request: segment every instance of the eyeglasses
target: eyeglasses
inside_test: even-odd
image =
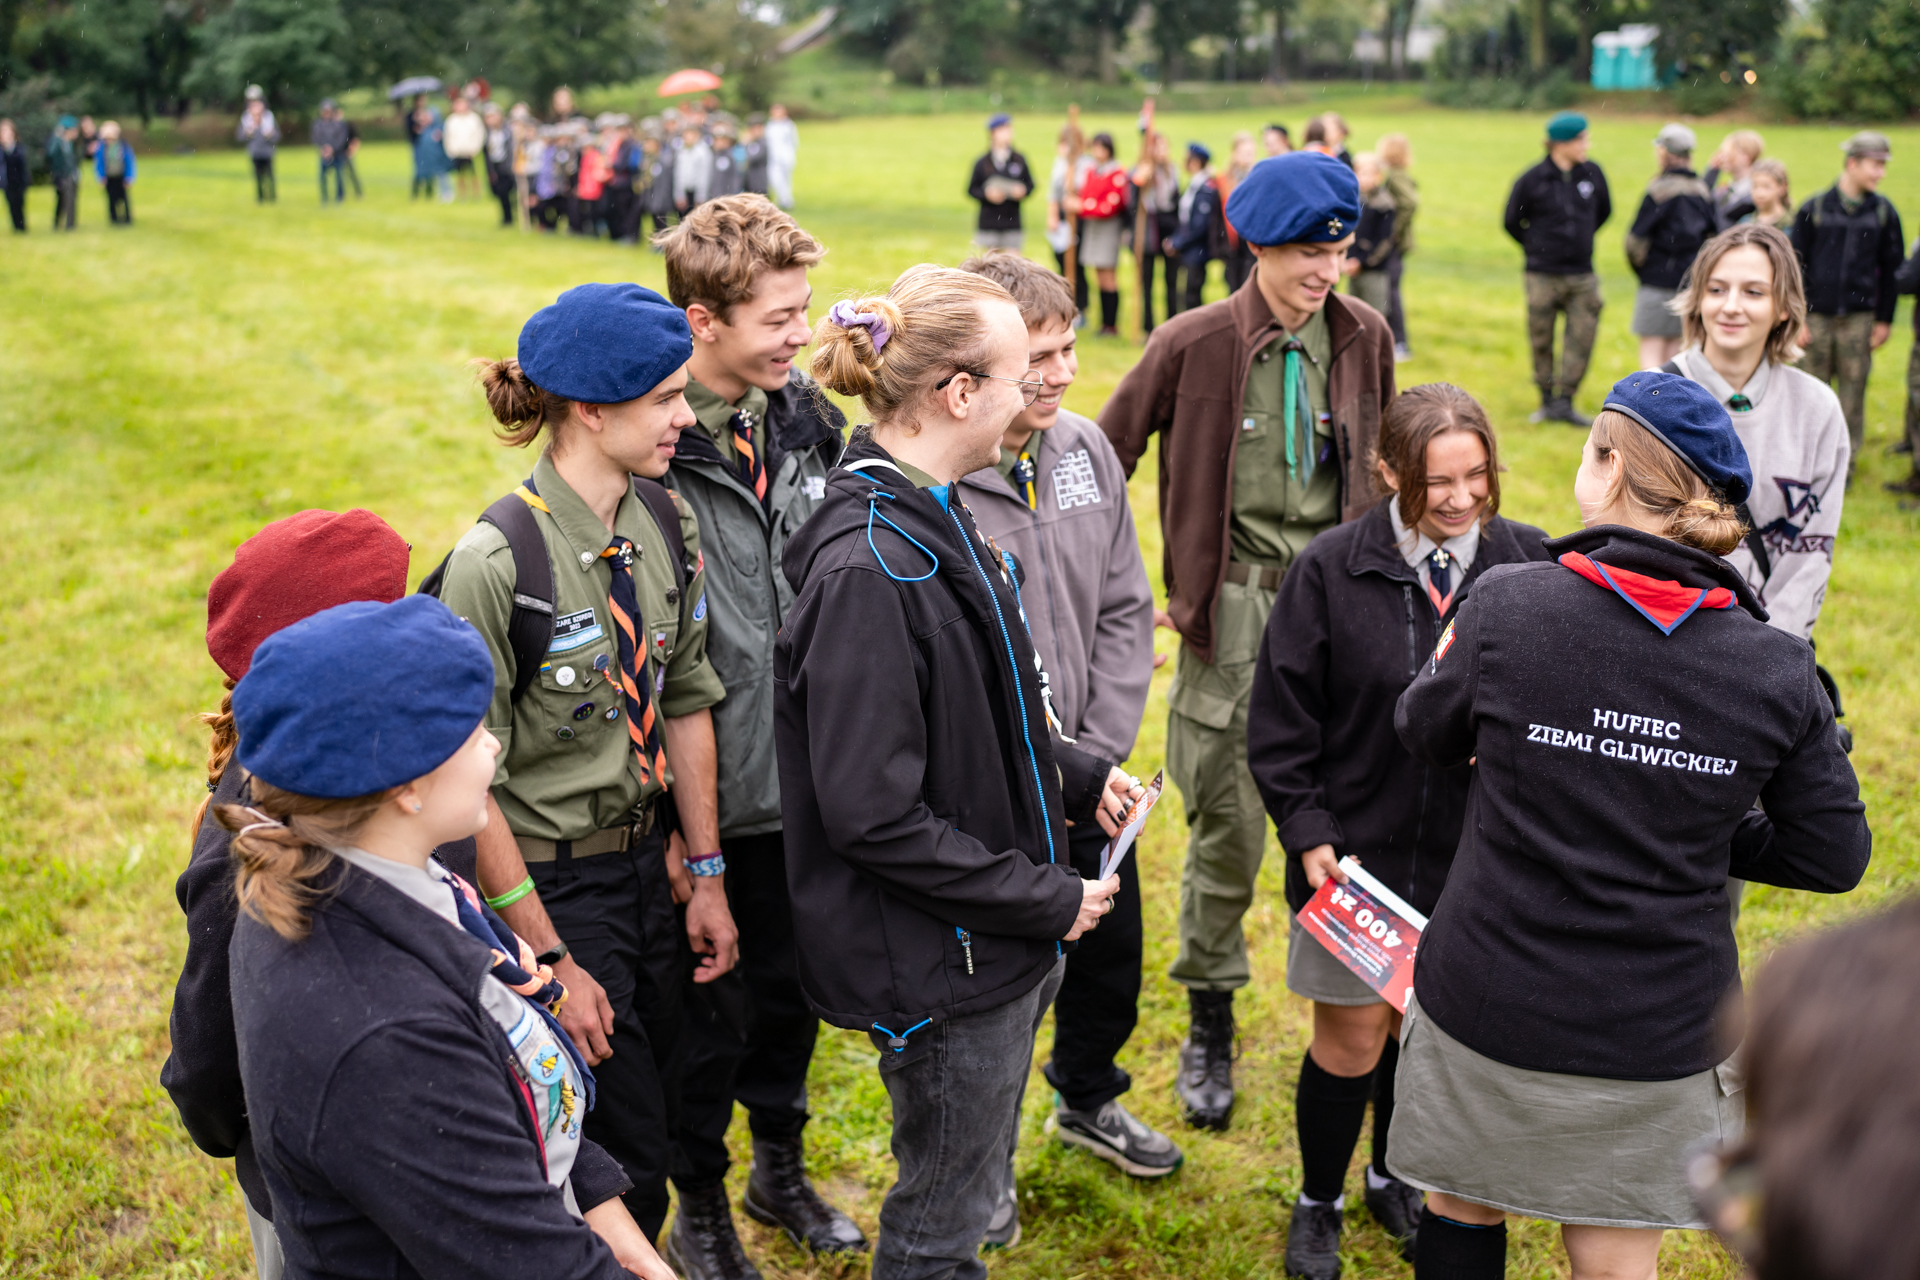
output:
[[[961,369],[937,382],[933,389],[944,390],[954,378],[964,373],[977,379],[991,379],[1011,382],[1020,388],[1024,406],[1030,407],[1045,388],[1044,382],[1037,380],[1013,379],[998,375],[992,375],[973,370]]]

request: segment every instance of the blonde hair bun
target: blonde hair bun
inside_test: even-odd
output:
[[[994,301],[1017,305],[1004,287],[984,277],[948,267],[922,263],[903,272],[884,296],[872,296],[836,304],[834,312],[876,316],[885,325],[880,347],[875,347],[875,335],[865,324],[841,324],[830,315],[813,330],[814,353],[808,368],[814,380],[829,391],[859,399],[874,422],[890,421],[912,405],[942,377],[956,369],[977,366],[985,346],[985,328],[981,305]]]

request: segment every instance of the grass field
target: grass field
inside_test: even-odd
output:
[[[364,155],[365,202],[319,208],[307,150],[282,152],[280,204],[255,207],[246,159],[235,152],[142,159],[133,230],[107,229],[99,189],[88,185],[77,236],[48,235],[49,193],[33,193],[34,232],[0,248],[0,428],[11,443],[0,516],[0,1077],[0,1276],[246,1276],[250,1251],[230,1170],[193,1150],[156,1081],[184,934],[171,894],[201,786],[204,736],[194,714],[218,703],[220,678],[203,647],[204,588],[238,543],[265,522],[307,507],[378,510],[412,543],[416,579],[530,462],[495,445],[465,361],[511,353],[522,320],[568,285],[595,279],[662,284],[659,259],[643,251],[500,231],[489,207],[409,204],[400,149],[375,146]],[[1257,980],[1240,998],[1242,1102],[1231,1133],[1203,1136],[1180,1128],[1169,1085],[1186,1001],[1162,975],[1172,957],[1183,820],[1171,808],[1141,849],[1149,939],[1141,1024],[1122,1060],[1137,1082],[1128,1104],[1185,1145],[1187,1167],[1162,1185],[1138,1186],[1044,1138],[1047,1095],[1035,1074],[1020,1169],[1027,1241],[992,1265],[1003,1276],[1278,1276],[1287,1209],[1298,1189],[1291,1100],[1308,1008],[1283,990],[1286,913],[1274,858],[1249,921]],[[1498,229],[1507,183],[1538,154],[1536,118],[1447,113],[1374,99],[1344,102],[1360,144],[1393,127],[1412,136],[1425,202],[1406,286],[1417,360],[1400,368],[1402,384],[1447,378],[1483,397],[1503,435],[1508,513],[1563,533],[1577,523],[1569,490],[1580,434],[1524,422],[1533,405],[1516,250]],[[1879,488],[1907,465],[1883,453],[1899,424],[1910,332],[1904,311],[1874,377],[1869,444],[1847,513],[1819,646],[1845,692],[1878,847],[1865,886],[1842,900],[1756,887],[1739,926],[1750,967],[1783,939],[1908,891],[1916,873],[1916,517]],[[958,260],[968,248],[964,175],[981,141],[977,119],[939,116],[809,125],[803,136],[798,215],[832,250],[815,277],[820,300],[881,287],[909,263]],[[864,1038],[827,1031],[814,1064],[813,1170],[870,1230],[891,1173],[885,1103]],[[1649,169],[1654,120],[1599,118],[1594,155],[1612,174],[1618,212],[1598,252],[1610,304],[1584,404],[1633,363],[1621,235]],[[1841,129],[1768,129],[1802,196],[1830,179]],[[1138,351],[1127,342],[1086,340],[1071,407],[1095,414]],[[1358,1208],[1349,1215],[1349,1276],[1410,1274]],[[1736,1270],[1712,1241],[1670,1235],[1662,1274],[1707,1280]],[[864,1275],[861,1264],[816,1264],[742,1220],[769,1276]],[[1534,1223],[1515,1232],[1510,1275],[1564,1275],[1557,1234]],[[1887,191],[1904,210],[1920,212],[1919,128],[1898,130]],[[1231,133],[1260,119],[1201,116],[1166,120],[1174,139],[1203,138],[1221,152]],[[1163,672],[1132,763],[1139,772],[1160,763],[1164,738]],[[1151,569],[1159,572],[1150,462],[1131,490]],[[1021,121],[1036,161],[1053,121]]]

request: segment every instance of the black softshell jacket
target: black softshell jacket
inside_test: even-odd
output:
[[[1477,756],[1460,847],[1419,952],[1414,985],[1423,1012],[1477,1053],[1529,1070],[1625,1079],[1681,1079],[1719,1062],[1714,1016],[1741,983],[1725,888],[1727,877],[1829,893],[1851,890],[1865,872],[1872,844],[1856,782],[1806,642],[1771,628],[1743,579],[1719,557],[1622,526],[1599,526],[1547,543],[1550,554],[1583,553],[1599,564],[1694,588],[1726,588],[1735,598],[1731,608],[1700,607],[1666,635],[1621,595],[1556,562],[1490,569],[1396,709],[1396,729],[1414,756],[1449,769]]]
[[[1593,271],[1592,256],[1595,232],[1611,218],[1610,192],[1599,165],[1585,160],[1564,173],[1548,158],[1524,172],[1513,184],[1503,222],[1505,231],[1525,249],[1525,271],[1547,274],[1585,274]]]
[[[905,1033],[923,1022],[994,1009],[1030,991],[1051,969],[1082,901],[1081,880],[1068,863],[1065,820],[1091,821],[1109,765],[1049,737],[1033,650],[1021,620],[1015,584],[961,502],[949,508],[887,466],[833,471],[825,502],[788,542],[782,565],[798,595],[775,648],[776,726],[787,862],[802,987],[824,1020],[844,1028]],[[845,460],[886,459],[884,451],[857,434]]]
[[[1387,498],[1360,518],[1314,537],[1282,581],[1256,661],[1248,720],[1249,765],[1286,855],[1286,895],[1291,910],[1299,911],[1312,895],[1300,860],[1305,851],[1326,843],[1360,863],[1423,914],[1434,910],[1459,838],[1472,771],[1462,763],[1445,769],[1413,758],[1402,744],[1393,726],[1395,702],[1426,662],[1446,621],[1458,613],[1482,573],[1498,565],[1546,559],[1542,530],[1496,517],[1484,523],[1474,561],[1442,618],[1397,547]]]

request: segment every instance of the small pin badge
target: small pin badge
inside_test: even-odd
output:
[[[1337,218],[1330,218],[1328,222],[1328,231],[1332,236],[1337,237],[1341,235],[1343,231],[1344,224],[1342,220]]]
[[[554,670],[553,677],[556,684],[562,688],[567,688],[573,685],[576,679],[576,672],[571,666],[563,666]]]
[[[595,703],[588,701],[578,705],[572,713],[572,718],[577,721],[582,721],[590,717],[596,709]]]

